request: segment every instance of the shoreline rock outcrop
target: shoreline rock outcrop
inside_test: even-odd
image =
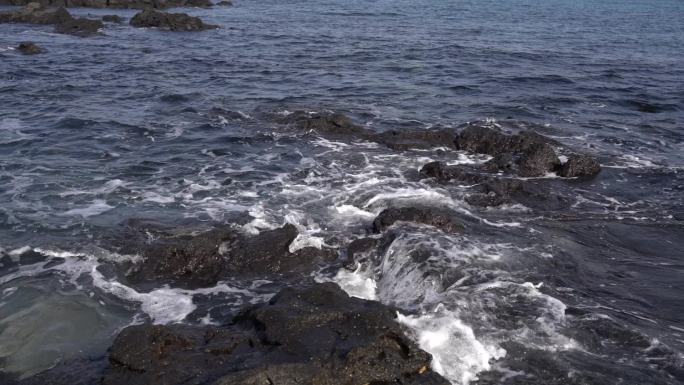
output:
[[[110,350],[108,367],[104,375],[102,385],[185,384],[191,381],[195,384],[248,385],[266,384],[289,385],[307,385],[328,384],[345,385],[374,384],[449,385],[448,381],[430,370],[431,356],[405,336],[403,327],[395,320],[397,311],[380,303],[351,297],[333,283],[320,283],[306,288],[284,289],[267,303],[244,309],[231,323],[224,326],[154,325],[146,324],[127,327],[117,336]]]

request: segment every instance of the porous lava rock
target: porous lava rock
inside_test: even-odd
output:
[[[154,325],[148,324],[129,326],[116,337],[109,354],[109,365],[102,380],[103,385],[207,384],[222,385],[331,385],[402,384],[449,385],[446,380],[430,370],[431,356],[404,335],[404,329],[395,321],[397,311],[379,303],[350,297],[333,283],[320,283],[304,288],[288,288],[281,291],[267,303],[243,310],[232,323],[225,326]]]

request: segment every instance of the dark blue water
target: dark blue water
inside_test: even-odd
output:
[[[201,229],[251,216],[243,227],[247,233],[294,222],[302,233],[296,245],[341,246],[363,233],[375,215],[390,204],[405,202],[435,203],[459,210],[476,225],[459,237],[424,228],[406,228],[376,266],[337,275],[321,272],[317,279],[332,279],[359,295],[398,305],[422,346],[436,357],[437,369],[455,384],[684,384],[684,2],[677,0],[647,1],[426,1],[264,1],[242,0],[233,8],[185,10],[223,28],[199,33],[174,33],[107,24],[101,36],[85,39],[54,34],[49,26],[0,25],[0,248],[22,268],[0,268],[0,369],[26,377],[70,359],[101,357],[117,331],[134,321],[210,323],[213,306],[238,306],[266,297],[275,287],[237,279],[200,292],[163,287],[144,294],[102,275],[94,268],[135,258],[123,236],[126,220],[142,217],[170,227]],[[480,162],[480,157],[435,149],[396,151],[363,141],[337,142],[284,129],[269,117],[300,109],[338,111],[373,130],[455,127],[474,119],[509,129],[531,128],[599,158],[604,171],[595,179],[570,185],[549,180],[573,205],[559,212],[540,212],[520,206],[485,210],[469,206],[462,200],[468,189],[415,178],[416,170],[429,161]],[[23,57],[11,48],[28,39],[46,48],[46,54]],[[77,9],[76,14],[133,16],[134,11]],[[20,255],[29,249],[53,256],[53,262],[32,261]],[[429,250],[431,262],[418,264],[407,256],[415,249]]]

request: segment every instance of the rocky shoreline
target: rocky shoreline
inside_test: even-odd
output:
[[[327,267],[354,269],[369,253],[385,248],[396,236],[392,229],[397,223],[409,222],[433,227],[447,233],[467,232],[467,222],[461,214],[437,206],[413,205],[389,206],[373,220],[366,237],[360,237],[341,249],[308,247],[292,249],[299,230],[290,224],[253,235],[242,234],[237,225],[226,225],[203,232],[158,232],[154,242],[134,242],[156,231],[148,223],[132,221],[129,225],[128,246],[143,255],[140,260],[121,264],[108,273],[126,284],[143,291],[161,285],[191,289],[212,287],[223,280],[235,277],[293,283],[266,303],[245,307],[236,315],[215,319],[215,325],[152,324],[148,323],[126,327],[115,339],[105,361],[66,363],[18,383],[25,384],[46,383],[57,384],[78,383],[68,369],[82,365],[89,370],[77,369],[75,373],[91,373],[88,381],[110,385],[137,384],[269,384],[278,385],[359,384],[449,384],[447,380],[431,370],[431,356],[417,346],[406,329],[396,321],[396,309],[380,303],[351,297],[333,283],[315,283],[310,277],[314,271]],[[354,123],[344,115],[328,112],[315,113],[295,112],[272,119],[283,128],[301,134],[327,137],[352,143],[359,140],[378,143],[400,152],[410,148],[439,148],[487,155],[492,158],[480,166],[453,166],[438,162],[426,163],[420,171],[420,178],[431,178],[440,183],[462,183],[476,187],[466,202],[479,206],[494,206],[512,202],[535,203],[532,207],[546,209],[559,203],[542,176],[554,175],[566,183],[596,175],[600,170],[599,162],[589,155],[576,152],[556,141],[532,131],[508,132],[472,122],[456,129],[374,132]],[[4,255],[0,259],[3,269],[12,269],[17,259]],[[34,262],[46,258],[33,252],[17,260]]]

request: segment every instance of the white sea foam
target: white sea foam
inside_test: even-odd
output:
[[[484,370],[489,370],[491,361],[505,356],[506,351],[496,345],[480,341],[475,335],[472,328],[466,325],[453,313],[449,311],[442,305],[438,305],[433,311],[418,315],[404,315],[398,312],[398,321],[411,329],[420,347],[433,356],[432,369],[441,374],[454,384],[468,384],[472,381],[477,379],[477,374]]]
[[[115,207],[107,204],[105,200],[96,199],[89,205],[85,207],[77,208],[69,210],[61,214],[63,216],[80,216],[86,218],[99,215],[110,210]]]
[[[162,324],[181,322],[198,307],[193,303],[193,296],[198,294],[207,295],[222,293],[235,294],[235,303],[240,304],[242,296],[253,301],[257,296],[249,290],[238,288],[225,283],[220,283],[213,287],[190,290],[165,286],[146,293],[140,292],[113,279],[108,279],[97,269],[101,262],[95,256],[63,251],[59,251],[36,248],[35,251],[50,257],[64,259],[63,263],[53,264],[48,261],[20,267],[18,271],[0,277],[0,284],[4,284],[18,278],[38,275],[50,270],[62,272],[67,282],[83,290],[80,278],[85,275],[92,277],[93,286],[108,294],[129,301],[139,303],[141,311],[149,316],[153,323]],[[138,256],[122,256],[118,254],[113,254],[110,260],[134,260]],[[33,249],[24,246],[22,253]]]
[[[377,286],[370,273],[368,270],[364,270],[359,263],[356,270],[352,272],[346,269],[340,269],[332,280],[336,283],[346,292],[351,296],[369,300],[377,300],[377,293],[376,295]]]
[[[59,194],[61,197],[65,197],[77,195],[104,195],[109,194],[115,191],[120,188],[124,187],[131,184],[119,179],[114,179],[109,181],[108,181],[101,187],[90,190],[74,189],[65,191]]]

